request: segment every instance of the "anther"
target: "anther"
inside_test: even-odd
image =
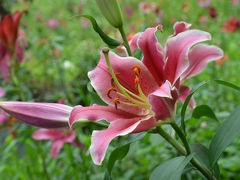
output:
[[[107,91],[107,95],[111,100],[112,98],[110,95],[111,91],[117,92],[117,89],[114,87],[112,87],[108,89]]]
[[[139,78],[137,76],[134,81],[134,82],[136,86],[136,88],[137,88],[140,82]]]
[[[114,101],[115,107],[117,110],[117,104],[120,104],[120,102],[119,98],[115,98]]]
[[[139,65],[134,65],[132,68],[132,69],[137,77],[141,76],[140,75],[141,69]]]

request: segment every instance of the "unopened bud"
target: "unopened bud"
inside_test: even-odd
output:
[[[97,3],[99,8],[104,16],[108,21],[111,25],[117,28],[121,27],[123,24],[123,20],[120,7],[118,1],[116,0],[96,0]]]

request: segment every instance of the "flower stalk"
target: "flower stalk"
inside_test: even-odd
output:
[[[125,47],[127,50],[129,56],[132,56],[132,53],[130,48],[129,43],[126,36],[123,26],[122,26],[118,28],[120,32],[123,39],[124,43],[123,43]]]
[[[185,156],[189,155],[188,154],[184,147],[175,139],[167,133],[159,126],[157,127],[156,128],[158,133],[167,141],[181,154]],[[197,168],[208,180],[215,180],[215,178],[212,174],[211,172],[201,165],[197,159],[193,158],[192,158],[190,162],[191,162],[193,166]],[[172,126],[180,138],[182,136],[178,134],[181,130],[179,129],[176,131],[175,128],[178,129],[175,126],[176,124]],[[172,122],[171,126],[173,124]],[[181,134],[183,134],[182,132]]]

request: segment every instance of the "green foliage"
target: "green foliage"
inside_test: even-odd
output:
[[[150,180],[167,180],[165,179],[172,180],[180,180],[181,178],[182,173],[185,167],[190,161],[193,157],[192,153],[191,155],[187,156],[188,157],[182,156],[180,156],[169,160],[165,162],[160,165],[153,171],[151,175]]]
[[[217,130],[217,131],[212,140],[209,148],[209,152],[210,164],[212,168],[222,153],[226,148],[240,133],[240,107],[237,107],[234,111],[222,124]]]

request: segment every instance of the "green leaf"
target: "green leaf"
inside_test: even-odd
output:
[[[181,112],[181,126],[184,132],[185,132],[185,115],[187,107],[188,104],[190,100],[193,95],[198,89],[208,83],[206,82],[201,82],[201,83],[197,85],[194,89],[192,89],[190,93],[186,99],[182,107]]]
[[[130,146],[130,144],[143,138],[144,138],[147,133],[145,132],[141,133],[139,133],[131,135],[129,135],[128,142],[125,144],[119,147],[112,151],[112,153],[111,153],[107,163],[107,170],[105,174],[104,180],[111,180],[111,173],[114,165],[117,160],[122,160],[127,154],[129,150]]]
[[[204,116],[208,117],[213,119],[219,123],[219,121],[214,112],[208,105],[201,105],[197,106],[193,111],[192,116],[193,117],[198,119]]]
[[[190,155],[186,157],[187,156],[180,156],[169,160],[163,163],[156,168],[155,168],[150,177],[150,180],[180,180],[182,173],[185,167],[190,161],[193,157],[193,154],[190,154]]]
[[[194,153],[194,157],[203,165],[210,170],[210,164],[208,154],[209,151],[208,148],[203,145],[199,143],[196,143],[192,145],[191,148],[192,152]]]
[[[232,83],[221,80],[211,80],[207,82],[202,82],[198,84],[195,88],[193,88],[188,96],[185,101],[182,107],[181,112],[181,126],[184,132],[185,132],[185,115],[187,107],[188,104],[191,98],[196,91],[200,88],[204,86],[209,83],[215,82],[215,83],[229,87],[234,89],[240,91],[240,87],[233,84]]]
[[[98,33],[101,38],[109,47],[109,48],[113,48],[112,49],[117,47],[118,46],[122,44],[122,42],[120,41],[115,40],[111,38],[103,32],[99,26],[98,25],[94,17],[93,17],[89,15],[77,15],[73,17],[83,17],[89,19],[91,21],[93,28],[95,31],[96,32]]]
[[[240,135],[240,106],[238,106],[233,112],[222,124],[217,130],[217,131],[212,140],[210,144],[209,150],[209,154],[210,164],[212,168],[222,153],[233,140],[239,135]]]

